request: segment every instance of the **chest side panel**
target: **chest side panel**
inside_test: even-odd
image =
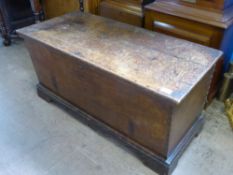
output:
[[[214,68],[210,69],[207,73],[201,80],[193,89],[190,93],[183,101],[180,105],[175,108],[174,109],[171,122],[171,127],[169,141],[169,150],[167,151],[171,152],[179,142],[185,135],[189,129],[200,115],[201,115],[204,104],[207,98],[208,88],[209,90],[211,79],[213,74]]]
[[[34,41],[28,41],[27,45],[31,53],[32,59],[40,82],[58,95],[90,114],[141,145],[164,157],[167,157],[167,147],[169,124],[170,101],[163,97],[152,93],[146,89],[133,84],[129,82],[90,65],[39,43],[35,43]]]

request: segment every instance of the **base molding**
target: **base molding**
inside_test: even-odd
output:
[[[48,102],[52,102],[58,106],[66,111],[81,122],[88,126],[102,135],[110,139],[113,138],[116,143],[121,145],[142,161],[142,163],[161,175],[170,175],[176,167],[179,159],[194,137],[199,134],[203,126],[204,122],[204,118],[202,115],[195,121],[190,129],[179,143],[176,148],[172,151],[169,157],[165,159],[159,156],[147,149],[141,146],[107,125],[81,110],[67,101],[63,99],[45,87],[41,84],[37,84],[37,92],[39,96]]]

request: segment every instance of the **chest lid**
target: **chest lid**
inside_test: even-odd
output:
[[[148,31],[144,29],[86,13],[75,12],[18,30],[18,33],[25,38],[29,38],[36,40],[52,47],[110,73],[122,78],[157,94],[164,96],[177,103],[181,102],[184,98],[201,79],[215,64],[218,59],[222,54],[222,52],[193,43],[154,32]]]

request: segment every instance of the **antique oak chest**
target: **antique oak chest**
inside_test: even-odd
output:
[[[193,137],[198,134],[203,123],[202,111],[208,90],[214,67],[222,52],[186,41],[111,20],[85,13],[76,12],[22,29],[17,32],[24,38],[32,59],[39,80],[38,95],[48,101],[52,101],[66,109],[83,122],[103,133],[107,133],[123,143],[127,147],[146,164],[161,174],[170,174],[174,168],[179,157]]]

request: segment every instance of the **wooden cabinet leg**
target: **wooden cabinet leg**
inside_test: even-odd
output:
[[[7,25],[5,23],[2,12],[1,11],[0,9],[0,32],[2,36],[3,40],[4,47],[5,46],[9,46],[11,43],[11,39],[8,33]]]
[[[4,38],[3,44],[5,45],[3,46],[10,46],[11,44],[11,40],[8,36],[8,38]]]
[[[31,5],[33,13],[34,13],[36,23],[40,22],[41,21],[42,7],[40,1],[41,0],[30,0]]]

